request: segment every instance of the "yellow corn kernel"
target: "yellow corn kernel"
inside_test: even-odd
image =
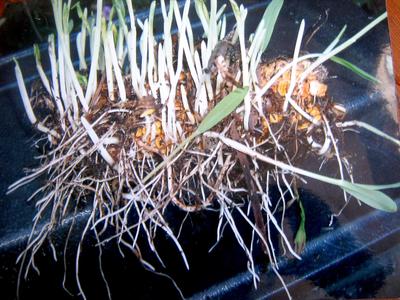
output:
[[[153,108],[149,108],[151,109],[146,109],[140,116],[140,118],[144,118],[146,116],[152,115],[155,111],[155,109]]]
[[[303,122],[296,128],[299,130],[303,130],[307,129],[310,125],[310,122],[305,121],[307,122]]]
[[[155,145],[157,149],[162,149],[164,146],[163,140],[162,138],[158,136],[159,137],[156,137],[155,141]]]
[[[266,118],[262,117],[261,122],[263,134],[266,135],[268,134],[269,130],[268,124]]]
[[[146,128],[142,127],[141,127],[137,129],[136,134],[135,133],[136,138],[139,138],[145,135],[146,131]]]
[[[164,134],[162,129],[161,124],[158,120],[155,124],[156,132],[156,136],[163,136]]]
[[[261,123],[264,129],[265,127],[268,128],[268,124],[266,119],[267,118],[263,117],[262,116]]]
[[[160,121],[157,120],[155,123],[156,130],[157,129],[162,129],[162,125]]]
[[[280,96],[285,96],[288,90],[289,86],[289,81],[287,80],[282,80],[280,81],[279,81],[277,90]]]
[[[307,108],[307,112],[313,117],[317,120],[321,120],[321,115],[319,109],[315,106],[308,109]]]
[[[283,118],[283,116],[275,113],[271,114],[270,113],[269,118],[271,123],[276,124],[274,123],[279,123]]]

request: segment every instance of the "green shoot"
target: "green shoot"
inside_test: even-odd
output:
[[[387,18],[387,13],[385,12],[367,25],[361,30],[353,36],[344,42],[327,53],[323,53],[323,55],[318,58],[314,63],[312,63],[310,67],[301,75],[300,82],[304,81],[304,80],[313,70],[326,61],[340,52],[344,50],[353,44],[359,39],[371,30],[378,24]]]
[[[295,251],[298,253],[302,252],[305,246],[306,241],[306,237],[305,220],[306,222],[305,211],[303,205],[300,199],[298,199],[299,206],[300,210],[300,222],[295,238],[294,243],[295,241]]]
[[[76,75],[79,82],[81,86],[85,89],[86,89],[88,81],[86,76],[78,72],[76,72]]]
[[[209,130],[216,125],[237,108],[247,94],[249,89],[247,86],[243,88],[238,88],[233,91],[225,97],[208,113],[199,126],[196,131],[192,134],[194,138],[203,133]]]
[[[372,82],[376,84],[380,83],[380,82],[377,78],[366,72],[360,68],[348,61],[342,58],[335,56],[333,56],[329,59],[336,63],[348,69],[361,77]]]
[[[347,25],[344,25],[342,29],[339,33],[335,38],[328,46],[324,51],[323,54],[327,54],[328,53],[337,45],[344,33],[347,27]]]
[[[245,145],[224,136],[218,133],[208,133],[208,136],[220,139],[226,145],[236,150],[244,153],[254,158],[272,165],[276,166],[281,169],[284,170],[311,178],[323,182],[337,186],[366,204],[374,208],[389,212],[397,212],[397,205],[390,197],[379,191],[380,186],[372,185],[365,185],[357,184],[344,180],[333,178],[302,169],[276,160],[261,154]],[[400,182],[390,185],[390,189],[400,187]],[[387,184],[384,188],[389,188]]]
[[[379,191],[375,190],[371,190],[368,186],[366,188],[360,185],[356,185],[349,182],[343,182],[340,187],[346,192],[368,205],[374,208],[389,212],[397,212],[397,206],[395,202],[389,197],[385,194]]]
[[[195,0],[195,9],[197,14],[200,19],[201,22],[204,30],[204,34],[207,36],[209,24],[209,15],[207,7],[204,2],[203,0]]]
[[[35,43],[33,47],[34,49],[34,54],[36,62],[36,66],[37,70],[45,88],[49,94],[52,94],[50,86],[50,84],[44,71],[41,62],[41,58],[39,46],[36,44]]]
[[[273,0],[268,6],[265,11],[263,15],[262,19],[256,30],[253,43],[256,43],[259,38],[262,42],[259,47],[259,49],[254,49],[256,55],[258,51],[261,55],[267,48],[271,38],[277,20],[284,1],[282,0]],[[250,54],[252,52],[249,50]]]

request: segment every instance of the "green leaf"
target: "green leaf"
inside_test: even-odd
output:
[[[340,32],[339,33],[335,38],[328,46],[323,52],[323,54],[326,54],[332,51],[332,49],[334,49],[340,40],[346,30],[347,26],[348,25],[344,25]]]
[[[117,43],[118,37],[118,29],[117,27],[113,22],[110,28],[110,29],[112,32],[114,39],[114,43]]]
[[[350,62],[342,58],[336,56],[332,56],[330,59],[334,62],[345,67],[361,77],[367,80],[371,81],[375,83],[380,83],[380,81],[376,78],[363,70]]]
[[[389,141],[395,144],[399,147],[400,147],[400,140],[390,135],[389,135],[375,127],[367,123],[360,121],[356,120],[352,120],[350,121],[346,121],[342,123],[337,123],[341,125],[339,126],[342,127],[357,126],[366,130]]]
[[[236,109],[243,100],[247,94],[249,89],[247,86],[243,88],[238,88],[233,91],[221,100],[207,115],[203,120],[195,132],[193,133],[194,137],[203,133],[209,130],[216,125]]]
[[[84,88],[86,88],[88,83],[87,75],[86,77],[85,75],[78,73],[80,72],[76,72],[76,74],[79,84]]]
[[[209,25],[209,17],[208,10],[203,0],[195,0],[195,9],[198,16],[201,22],[204,29],[204,31],[203,35],[206,36],[207,36],[208,29]],[[168,23],[171,24],[170,18],[168,18]]]
[[[79,18],[82,19],[83,13],[83,11],[81,7],[80,2],[78,2],[72,6],[71,9],[73,9],[71,10],[76,9],[77,13]]]
[[[226,8],[227,5],[225,4],[223,4],[218,11],[216,15],[217,20],[219,20],[224,12]]]
[[[204,21],[208,24],[209,20],[209,15],[207,7],[203,0],[195,0],[195,9],[198,15],[202,18],[204,17]]]
[[[39,62],[41,61],[40,49],[39,48],[38,44],[34,44],[33,46],[35,59]]]
[[[123,20],[125,17],[126,12],[125,11],[125,7],[124,3],[120,0],[113,0],[113,5],[116,9],[118,14],[122,14],[118,17],[122,17]]]
[[[359,184],[354,184],[355,186],[360,187],[364,189],[371,190],[380,190],[389,189],[400,188],[400,182],[395,183],[381,185],[377,185]]]
[[[281,9],[283,5],[283,0],[273,0],[268,6],[266,10],[265,11],[260,24],[257,28],[255,35],[256,37],[257,35],[257,31],[264,29],[266,30],[263,39],[262,37],[263,42],[260,49],[260,53],[263,53],[266,49],[267,48],[269,43],[278,17]]]
[[[231,6],[236,18],[240,17],[240,11],[239,7],[235,1],[234,0],[230,0]]]
[[[346,183],[340,186],[346,192],[353,196],[359,200],[372,207],[378,209],[388,212],[397,212],[397,205],[390,197],[379,191],[364,188],[359,185],[351,184]]]
[[[306,220],[305,215],[305,211],[301,201],[299,198],[300,216],[300,222],[299,227],[296,234],[295,239],[295,248],[297,253],[301,253],[304,248],[306,242],[306,238],[305,221]]]
[[[114,23],[113,22],[114,16],[116,12],[116,8],[113,6],[112,5],[109,15],[108,24],[108,28],[111,28]]]
[[[254,150],[243,144],[219,134],[213,134],[216,136],[225,144],[230,147],[254,158],[275,166],[281,169],[305,176],[317,180],[340,187],[346,192],[352,195],[361,201],[370,206],[384,211],[393,212],[397,212],[397,204],[389,197],[376,189],[386,189],[398,187],[399,183],[384,185],[365,185],[353,183],[345,180],[333,178],[296,167],[274,159],[268,156],[262,154]]]
[[[74,25],[73,20],[69,20],[68,24],[68,28],[67,29],[68,33],[71,33],[73,30]]]
[[[122,27],[126,28],[125,15],[126,15],[125,8],[125,7],[122,1],[120,0],[113,0],[113,6],[115,9],[117,13],[118,19]]]

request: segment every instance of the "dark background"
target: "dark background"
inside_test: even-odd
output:
[[[45,42],[49,33],[55,32],[54,21],[52,15],[52,8],[49,0],[19,0],[15,3],[10,3],[6,0],[0,0],[0,2],[5,3],[5,9],[2,16],[0,16],[3,20],[0,24],[0,57],[19,50],[31,47],[33,43],[38,43]],[[385,0],[347,0],[363,8],[368,14],[373,15],[377,14],[385,9]],[[148,7],[152,0],[133,0],[134,9],[142,9]],[[96,0],[80,0],[81,6],[95,9],[96,4]],[[109,5],[113,2],[110,0],[105,0],[103,5]],[[75,18],[75,24],[79,24],[78,20]],[[248,3],[261,1],[245,1]],[[301,0],[299,0],[299,5],[301,5]],[[78,1],[74,0],[73,4]]]

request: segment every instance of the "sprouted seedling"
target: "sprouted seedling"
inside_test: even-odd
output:
[[[255,286],[259,279],[252,254],[252,245],[246,244],[231,213],[237,211],[258,238],[273,270],[285,285],[277,270],[277,252],[271,241],[269,228],[274,227],[280,234],[284,248],[297,258],[306,238],[304,209],[298,197],[297,185],[307,177],[342,188],[346,202],[352,196],[372,207],[392,212],[397,210],[395,202],[380,190],[400,187],[399,183],[377,186],[354,183],[351,174],[346,174],[336,137],[345,126],[361,126],[398,144],[397,140],[362,122],[342,122],[344,108],[327,98],[326,68],[321,64],[330,58],[371,80],[371,76],[348,62],[335,56],[387,17],[384,13],[347,41],[339,43],[345,27],[323,53],[300,55],[305,21],[301,22],[293,57],[264,61],[263,54],[267,49],[283,0],[273,0],[267,8],[254,34],[247,40],[245,34],[247,8],[230,0],[236,23],[231,32],[227,32],[226,4],[219,8],[216,0],[210,0],[210,11],[202,0],[196,0],[194,6],[204,31],[202,39],[196,40],[189,17],[192,1],[185,1],[182,10],[175,0],[168,5],[162,0],[163,36],[161,40],[156,39],[154,24],[155,2],[151,4],[148,18],[142,21],[135,16],[131,1],[116,0],[107,20],[102,15],[102,1],[98,0],[96,16],[89,19],[87,10],[76,6],[82,24],[76,40],[80,68],[75,69],[71,55],[70,33],[73,27],[69,17],[72,3],[52,0],[58,36],[49,36],[50,78],[43,72],[39,50],[35,47],[36,66],[45,91],[40,97],[29,97],[17,61],[15,71],[24,106],[30,122],[49,139],[49,147],[40,167],[10,186],[9,193],[47,172],[48,179],[39,192],[38,210],[27,246],[19,258],[25,277],[34,265],[35,254],[53,229],[75,209],[80,197],[92,200],[92,212],[82,234],[82,241],[89,230],[93,230],[101,246],[113,239],[139,253],[138,234],[144,232],[151,249],[157,254],[153,240],[158,229],[164,231],[174,242],[185,264],[189,268],[185,253],[175,232],[171,229],[163,213],[168,206],[174,205],[189,213],[210,208],[218,209],[221,216],[217,230],[218,241],[225,224],[229,225],[247,257]],[[296,167],[298,147],[306,147],[311,155],[336,158],[341,178],[328,177]],[[275,212],[280,205],[282,209],[294,201],[299,201],[302,222],[296,237],[296,250],[292,247]],[[272,185],[278,185],[281,196],[275,205],[271,200],[269,190]],[[76,278],[81,294],[85,299],[79,280],[80,244],[77,251]],[[44,225],[38,222],[47,211],[51,211],[50,218]],[[110,238],[101,234],[108,228],[113,228],[116,234]],[[91,58],[89,67],[85,59],[87,42]],[[175,22],[178,34],[170,33]],[[119,19],[118,23],[113,22],[114,15]],[[39,234],[32,234],[40,227]]]

